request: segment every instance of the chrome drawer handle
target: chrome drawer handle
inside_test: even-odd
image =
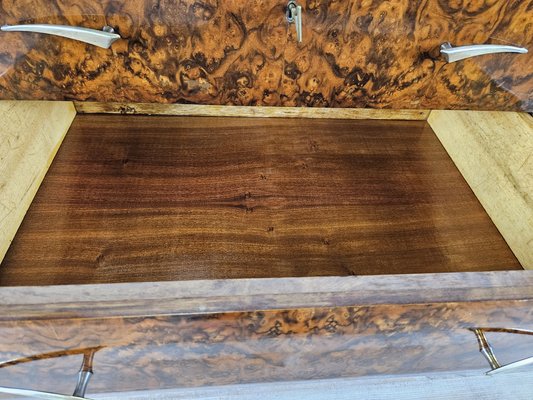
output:
[[[298,42],[302,42],[302,38],[303,34],[302,30],[302,6],[298,5],[296,1],[290,0],[287,5],[286,12],[286,16],[287,20],[290,24],[294,23],[296,25],[297,39]]]
[[[76,387],[72,396],[56,393],[27,389],[0,386],[0,393],[10,394],[14,395],[34,398],[48,400],[86,400],[85,395],[90,379],[93,374],[93,361],[95,353],[103,348],[101,347],[70,351],[62,351],[51,353],[42,354],[40,359],[53,358],[76,354],[83,354],[83,360],[78,375]],[[0,364],[0,367],[10,366],[32,361],[32,359],[24,358],[23,359],[13,360]]]
[[[480,351],[486,358],[491,368],[492,369],[485,374],[490,375],[511,370],[528,365],[533,365],[533,357],[526,358],[521,360],[504,365],[500,364],[497,359],[492,348],[489,343],[485,335],[485,332],[499,332],[515,334],[533,335],[533,331],[517,329],[495,328],[471,328],[470,330],[474,332],[478,341]]]
[[[524,54],[528,53],[528,49],[521,47],[502,45],[470,45],[454,47],[448,42],[443,44],[442,43],[440,50],[445,59],[448,63],[452,63],[458,61],[472,57],[483,55],[499,53],[517,53]]]
[[[8,32],[27,32],[48,34],[72,39],[107,49],[117,40],[121,38],[111,27],[105,26],[101,31],[87,28],[61,25],[37,24],[28,24],[26,25],[5,25],[0,28],[1,31]]]

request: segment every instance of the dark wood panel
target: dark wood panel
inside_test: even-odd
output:
[[[77,116],[0,269],[1,285],[37,285],[203,279],[476,271],[520,269],[520,266],[427,124],[420,121],[368,121],[100,116]]]
[[[384,374],[418,373],[472,369],[490,369],[479,350],[472,326],[533,328],[532,301],[492,301],[476,303],[398,304],[178,316],[86,319],[74,318],[55,320],[0,322],[0,385],[14,386],[67,393],[72,392],[83,351],[97,350],[94,359],[94,375],[87,393],[257,382],[300,380]],[[503,362],[511,362],[531,355],[532,337],[488,332],[489,339]]]
[[[84,26],[98,29],[107,24],[112,26],[124,37],[108,51],[69,40],[34,34],[2,33],[0,44],[0,98],[74,99],[84,101],[101,101],[289,106],[399,108],[433,108],[533,110],[533,30],[529,27],[533,16],[533,0],[481,0],[448,2],[439,0],[301,1],[304,8],[304,43],[296,44],[294,28],[285,21],[285,0],[168,1],[144,0],[117,1],[107,0],[1,0],[0,23],[55,23]],[[447,65],[440,57],[439,46],[448,41],[456,45],[493,43],[519,45],[530,49],[530,54],[522,55],[500,54],[480,57]]]

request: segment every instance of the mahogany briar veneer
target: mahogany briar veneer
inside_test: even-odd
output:
[[[28,32],[0,32],[0,99],[44,99],[112,102],[185,103],[228,105],[440,109],[533,110],[533,29],[533,0],[498,0],[448,1],[438,0],[300,1],[303,11],[302,42],[297,41],[294,24],[289,24],[286,18],[287,0],[171,0],[1,0],[0,5],[0,24],[52,24],[101,30],[105,25],[112,28],[122,37],[107,49],[60,37]],[[511,45],[521,48],[529,54],[490,54],[449,63],[444,60],[440,46],[449,42],[454,46],[477,45]]]
[[[94,352],[93,375],[88,390],[93,393],[261,382],[349,377],[382,374],[418,373],[473,369],[489,370],[487,363],[480,354],[475,336],[469,328],[477,325],[504,324],[508,326],[519,324],[525,328],[533,328],[530,317],[533,301],[529,300],[487,301],[474,304],[468,302],[429,304],[364,305],[353,307],[325,307],[300,309],[188,315],[167,315],[84,319],[70,317],[58,319],[0,321],[2,339],[0,351],[4,360],[17,360],[0,366],[0,385],[16,385],[31,389],[67,393],[72,391],[76,382],[76,375],[84,353]],[[503,362],[513,362],[531,353],[533,337],[494,333],[488,336]],[[518,296],[531,291],[531,279],[528,288],[514,290]],[[388,294],[382,291],[381,297],[386,300]]]

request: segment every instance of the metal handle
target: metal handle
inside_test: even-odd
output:
[[[526,358],[512,363],[507,364],[502,366],[498,361],[490,344],[485,336],[485,332],[499,332],[515,334],[533,335],[533,331],[517,329],[495,328],[471,328],[470,330],[474,332],[478,341],[480,351],[487,360],[491,368],[492,369],[485,374],[490,375],[506,371],[533,364],[533,357]]]
[[[454,47],[448,42],[441,45],[441,53],[447,62],[451,63],[472,57],[489,54],[502,53],[517,53],[524,54],[528,53],[528,49],[522,47],[518,47],[505,45],[471,45]]]
[[[93,373],[92,366],[95,353],[101,349],[101,347],[72,351],[71,352],[65,351],[43,354],[40,359],[54,358],[72,354],[83,353],[83,360],[78,375],[77,385],[72,396],[56,393],[27,389],[7,387],[0,386],[0,393],[10,394],[14,395],[34,398],[48,400],[88,400],[85,396],[86,390]],[[6,363],[0,364],[4,366],[10,366],[25,362],[29,362],[32,359],[24,358],[23,359],[10,361]]]
[[[26,25],[5,25],[0,28],[1,31],[8,32],[28,32],[48,34],[72,39],[76,40],[107,49],[117,40],[121,38],[120,34],[115,33],[114,29],[105,25],[101,31],[87,28],[61,25],[37,24],[28,24]]]
[[[94,373],[92,367],[95,353],[101,348],[97,348],[95,349],[90,349],[89,351],[84,353],[83,358],[82,364],[79,371],[77,384],[73,394],[74,397],[84,398],[90,379]]]
[[[302,7],[296,3],[296,1],[292,0],[288,2],[287,7],[286,16],[287,20],[290,24],[294,23],[296,25],[297,41],[302,42],[303,31],[302,26]]]

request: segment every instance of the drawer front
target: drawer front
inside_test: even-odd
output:
[[[370,1],[307,1],[307,16],[309,20],[311,41],[309,55],[313,60],[305,71],[305,81],[316,75],[330,87],[322,93],[334,106],[423,108],[434,109],[444,108],[473,109],[514,109],[533,110],[533,31],[530,26],[533,16],[533,1],[506,1],[500,0],[448,1],[436,0],[422,1],[400,0],[386,1],[374,0]],[[457,46],[491,43],[520,46],[530,50],[528,54],[495,54],[475,57],[447,64],[440,53],[440,45],[447,42]]]
[[[80,318],[76,316],[56,318],[52,315],[28,319],[3,317],[0,326],[0,385],[70,394],[76,385],[76,377],[84,354],[94,353],[93,374],[87,393],[107,392],[260,382],[349,377],[380,374],[398,374],[490,368],[480,353],[475,333],[470,329],[476,327],[533,329],[533,300],[492,301],[409,304],[383,304],[259,311],[212,313],[207,314]],[[533,336],[491,332],[486,334],[503,365],[533,355]],[[66,303],[61,303],[59,313],[75,314]],[[124,312],[124,301],[114,307]],[[213,303],[205,299],[205,305]]]
[[[69,99],[112,102],[190,103],[236,105],[401,108],[446,108],[524,110],[533,111],[533,54],[490,54],[447,64],[440,53],[440,45],[448,41],[457,46],[489,43],[532,47],[533,33],[529,23],[533,18],[533,1],[505,0],[460,2],[395,0],[386,2],[380,1],[303,1],[302,43],[298,43],[294,24],[288,24],[285,13],[287,2],[282,0],[175,1],[136,0],[126,1],[21,0],[13,1],[1,0],[1,24],[56,24],[98,29],[111,25],[122,38],[105,49],[68,39],[36,33],[0,32],[0,99]]]

